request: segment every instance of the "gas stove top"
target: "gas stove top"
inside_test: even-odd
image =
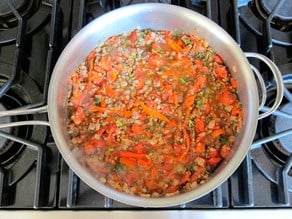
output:
[[[267,55],[278,67],[282,74],[285,87],[285,93],[281,105],[273,115],[259,121],[254,142],[248,154],[238,169],[229,179],[216,189],[203,197],[189,203],[160,210],[165,210],[252,209],[292,209],[292,73],[292,8],[288,0],[231,0],[227,1],[207,0],[156,0],[150,1],[183,6],[207,16],[228,32],[245,52],[255,52]],[[46,105],[49,80],[56,61],[62,50],[73,36],[85,25],[97,17],[112,10],[131,4],[143,3],[145,1],[129,0],[122,1],[118,0],[25,0],[2,0],[0,4],[0,112],[20,108],[31,109]],[[48,121],[45,113],[4,116],[0,113],[0,214],[6,210],[75,210],[135,210],[142,209],[115,201],[93,190],[75,175],[62,158],[47,126],[31,125],[30,121]],[[265,106],[260,109],[263,113],[272,106],[276,96],[275,83],[268,69],[261,63],[251,59],[250,62],[259,69],[264,79],[264,84],[267,91]],[[18,121],[19,126],[2,127],[3,124],[11,124]]]

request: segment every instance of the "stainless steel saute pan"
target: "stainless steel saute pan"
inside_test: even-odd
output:
[[[79,177],[92,188],[105,195],[118,201],[132,205],[147,207],[161,207],[178,205],[198,198],[208,193],[213,190],[226,180],[238,167],[246,155],[252,143],[255,133],[258,119],[270,115],[279,105],[282,99],[283,93],[283,86],[280,72],[274,63],[264,56],[253,53],[244,53],[228,33],[209,19],[199,14],[188,9],[172,5],[156,3],[143,3],[121,8],[108,13],[96,19],[86,26],[71,40],[62,53],[55,66],[50,83],[48,98],[48,107],[45,106],[37,109],[31,109],[30,111],[14,110],[10,112],[0,112],[0,116],[28,113],[42,112],[47,111],[49,118],[49,122],[43,121],[36,121],[17,123],[21,125],[33,124],[40,125],[49,125],[56,143],[61,154],[68,164]],[[138,28],[142,29],[149,28],[156,30],[174,30],[186,32],[195,32],[206,40],[209,44],[222,58],[232,74],[239,81],[239,97],[242,103],[244,110],[243,126],[241,132],[237,138],[231,154],[218,168],[208,182],[189,192],[170,197],[158,198],[145,198],[128,195],[117,191],[101,183],[91,174],[82,158],[82,153],[71,147],[66,128],[65,121],[65,105],[69,90],[68,78],[78,65],[85,59],[87,55],[96,45],[101,43],[110,36],[130,31]],[[263,114],[259,114],[259,106],[264,104],[259,103],[258,91],[255,77],[252,69],[254,69],[249,63],[246,57],[254,57],[266,63],[274,75],[274,79],[276,83],[277,91],[276,100],[270,111]],[[0,128],[11,126],[14,124],[0,124]],[[264,88],[263,83],[260,88]]]

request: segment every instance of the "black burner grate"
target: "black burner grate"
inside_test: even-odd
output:
[[[53,1],[53,4],[38,1],[38,9],[32,12],[30,16],[21,13],[21,6],[14,1],[10,0],[3,1],[19,21],[17,26],[8,26],[0,31],[0,72],[1,76],[0,101],[4,109],[30,108],[43,105],[46,101],[49,81],[51,72],[60,51],[63,40],[62,29],[63,15],[59,1]],[[0,208],[9,209],[28,209],[51,208],[56,207],[59,176],[59,155],[55,145],[48,143],[48,135],[49,131],[47,127],[33,126],[20,126],[3,129],[1,129],[0,134],[1,141],[4,145],[0,151]],[[1,123],[35,120],[47,120],[47,116],[42,114],[30,115],[4,116]]]

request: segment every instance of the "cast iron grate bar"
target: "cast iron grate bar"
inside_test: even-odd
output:
[[[44,198],[48,196],[46,194],[48,189],[44,187],[44,181],[47,173],[45,169],[46,158],[47,154],[47,150],[45,150],[45,146],[37,144],[28,140],[23,139],[16,136],[11,135],[4,132],[0,132],[0,137],[3,137],[12,141],[18,142],[19,143],[24,144],[29,148],[35,151],[37,151],[38,155],[38,156],[35,163],[36,163],[36,168],[35,187],[33,204],[33,208],[37,209],[43,206],[44,206]],[[20,179],[16,179],[18,180],[12,183],[11,184],[11,185],[15,185]],[[5,176],[4,171],[1,171],[2,178]],[[4,180],[0,178],[0,183],[4,182],[3,186],[5,184]]]
[[[206,13],[207,17],[211,19],[212,15],[211,4],[211,0],[207,0],[206,5]]]
[[[38,153],[37,163],[36,164],[36,174],[35,185],[36,183],[35,189],[35,193],[33,207],[34,209],[38,209],[39,207],[43,206],[44,202],[43,198],[47,196],[47,195],[42,194],[46,191],[44,187],[44,183],[41,183],[44,181],[45,175],[44,164],[45,166],[45,154],[44,147],[37,145],[35,145],[34,148]]]
[[[5,187],[6,183],[6,179],[5,181],[6,178],[5,171],[2,167],[1,165],[0,167],[0,206],[3,206],[4,202],[5,193],[6,189]]]
[[[243,179],[244,179],[242,183],[243,183],[243,189],[244,193],[243,194],[243,198],[245,205],[246,206],[250,207],[254,206],[255,202],[254,199],[254,195],[253,178],[253,174],[251,156],[249,151],[247,155],[242,164],[243,170]]]
[[[269,15],[266,20],[263,24],[263,37],[265,49],[266,56],[271,50],[273,45],[272,41],[271,26],[271,22],[272,20],[279,10],[284,2],[286,1],[284,0],[279,0],[276,4],[275,6]]]
[[[257,140],[253,142],[251,146],[251,150],[255,149],[262,146],[264,144],[278,139],[292,134],[292,129],[288,129],[286,130],[273,135]]]
[[[107,208],[112,208],[113,206],[113,199],[112,199],[108,197],[104,196],[104,207]]]
[[[217,187],[213,192],[212,190],[213,206],[217,208],[222,208],[223,206],[223,200],[222,187],[221,186]]]
[[[252,160],[250,152],[250,150],[242,162],[240,166],[236,171],[231,177],[230,192],[231,205],[234,207],[250,208],[255,206],[255,199],[254,178],[254,171],[252,168]]]
[[[85,1],[83,0],[79,0],[81,1],[74,1],[73,4],[78,6],[73,7],[72,15],[73,14],[76,16],[71,15],[71,22],[73,26],[72,25],[71,36],[72,38],[86,23],[86,18]],[[78,16],[75,15],[77,14]]]
[[[69,173],[68,186],[67,196],[66,207],[71,208],[77,205],[77,203],[80,179],[78,177],[71,169],[69,169]]]
[[[57,50],[60,44],[58,40],[62,37],[61,32],[62,34],[61,28],[62,30],[62,18],[59,0],[57,0],[53,2],[51,20],[50,32],[49,45],[49,49],[47,54],[46,69],[44,85],[43,94],[43,98],[41,102],[41,103],[45,104],[47,99],[48,89],[50,78],[53,68],[54,65],[57,60],[58,54],[57,56],[58,51]]]
[[[219,23],[218,19],[219,19],[217,15],[218,15],[218,2],[216,1],[210,2],[213,0],[207,0],[206,3],[206,16],[210,19],[217,23]]]
[[[292,152],[286,162],[286,165],[279,169],[280,174],[279,172],[278,189],[278,202],[285,206],[289,206],[290,204],[289,191],[288,186],[287,179],[289,172],[292,167]]]
[[[45,78],[43,86],[43,90],[42,97],[40,101],[35,103],[29,104],[23,107],[28,109],[37,107],[42,106],[46,104],[50,79],[51,74],[55,63],[56,63],[59,51],[61,49],[60,46],[61,43],[59,39],[62,37],[62,20],[63,22],[60,6],[59,0],[55,0],[52,4],[52,10],[50,24],[51,22],[50,28],[49,45],[48,43],[49,48],[47,54],[45,73]]]
[[[235,39],[239,46],[241,46],[241,41],[240,30],[239,13],[238,4],[239,6],[238,0],[234,0],[233,3],[233,8],[234,14],[233,12],[234,21],[235,37]]]

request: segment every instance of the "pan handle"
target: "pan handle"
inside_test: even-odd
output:
[[[39,107],[29,109],[21,108],[13,110],[1,111],[0,112],[0,118],[3,117],[10,116],[25,115],[29,114],[46,113],[48,112],[48,108],[47,105]],[[50,126],[50,123],[47,121],[31,120],[29,121],[23,121],[4,123],[0,123],[0,129],[5,128],[18,126],[35,125]]]
[[[244,53],[247,58],[254,58],[258,59],[263,62],[268,66],[274,77],[275,82],[276,86],[276,91],[277,91],[275,100],[273,104],[269,109],[269,110],[263,112],[259,114],[258,119],[259,120],[264,118],[272,114],[279,106],[281,104],[284,93],[284,86],[281,73],[280,71],[274,62],[267,57],[261,54],[257,53],[249,52],[245,52],[247,53]],[[259,108],[260,112],[262,107],[263,109],[266,99],[266,94],[267,92],[265,86],[264,81],[260,73],[255,67],[251,65],[252,70],[256,73],[255,74],[259,80],[260,88],[262,92],[263,97],[262,98],[261,104],[260,104]]]

